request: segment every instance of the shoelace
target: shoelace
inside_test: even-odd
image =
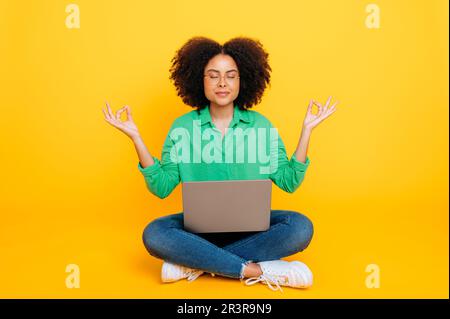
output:
[[[283,293],[283,291],[280,285],[283,281],[276,277],[267,274],[263,274],[258,277],[253,277],[249,278],[245,281],[246,285],[252,285],[258,282],[262,282],[266,283],[268,287],[274,291],[279,290]],[[271,285],[275,283],[276,288]]]
[[[192,281],[196,279],[201,275],[203,274],[203,271],[199,270],[194,270],[196,271],[190,271],[188,276],[187,279],[188,281]]]
[[[188,281],[192,281],[196,279],[204,273],[204,271],[200,270],[192,270],[194,271],[190,271],[188,276],[187,279]],[[211,273],[210,273],[214,278],[215,274]]]

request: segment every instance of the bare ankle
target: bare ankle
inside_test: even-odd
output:
[[[257,277],[261,275],[262,273],[262,271],[258,263],[250,263],[246,265],[246,266],[243,273],[244,277]]]

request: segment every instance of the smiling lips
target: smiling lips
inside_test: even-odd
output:
[[[216,92],[215,94],[219,96],[220,97],[225,97],[230,93],[228,92]]]

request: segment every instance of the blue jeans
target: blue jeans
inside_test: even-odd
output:
[[[231,278],[244,278],[243,271],[246,265],[251,262],[274,260],[291,255],[304,250],[309,244],[313,235],[313,223],[304,215],[295,211],[281,210],[271,210],[270,227],[267,231],[253,232],[207,233],[194,233],[184,230],[183,212],[158,218],[147,225],[143,233],[143,242],[150,255],[168,262]]]

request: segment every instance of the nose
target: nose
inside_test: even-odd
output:
[[[224,77],[221,76],[218,83],[219,87],[224,87],[226,86],[226,82]]]

